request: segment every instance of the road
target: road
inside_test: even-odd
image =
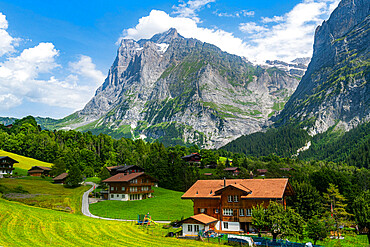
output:
[[[107,218],[94,215],[89,211],[89,193],[93,191],[95,186],[95,188],[100,186],[92,182],[87,182],[84,184],[89,185],[93,186],[87,191],[83,194],[82,201],[82,206],[81,210],[84,215],[89,217],[102,219],[105,220],[125,221],[137,221],[135,220],[127,220],[119,219]],[[161,223],[168,224],[171,222],[169,221],[155,221],[157,223]]]

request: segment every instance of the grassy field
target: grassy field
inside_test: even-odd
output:
[[[85,179],[85,182],[89,182],[100,183],[101,179],[98,177],[89,177]]]
[[[165,238],[157,235],[156,228],[143,228],[135,225],[131,222],[108,221],[90,218],[80,215],[72,214],[28,206],[0,199],[0,246],[102,246],[151,246],[155,247],[178,246],[187,246],[191,247],[202,246],[217,246],[210,244],[204,243],[192,240],[180,240],[173,238]]]
[[[8,156],[19,162],[20,163],[15,163],[14,166],[16,168],[25,169],[23,170],[28,170],[33,166],[38,166],[51,167],[52,164],[34,159],[12,153],[1,150],[0,151],[0,156]]]
[[[121,201],[113,201],[109,200],[96,203],[90,205],[90,211],[92,214],[104,217],[124,219],[137,219],[137,214],[145,214],[149,212],[153,220],[170,220],[181,219],[182,217],[186,218],[193,215],[193,202],[190,200],[182,200],[181,197],[183,193],[169,190],[162,188],[154,188],[154,196],[155,197],[139,201],[129,201],[125,202]]]
[[[0,179],[0,186],[4,186],[10,192],[4,192],[4,196],[6,199],[20,202],[30,205],[75,213],[81,212],[81,201],[82,195],[89,187],[82,186],[74,189],[66,188],[62,185],[54,184],[51,183],[51,178],[43,179],[39,177],[27,177],[23,178],[8,178]],[[19,189],[19,185],[26,192],[22,193],[14,193],[14,190]]]

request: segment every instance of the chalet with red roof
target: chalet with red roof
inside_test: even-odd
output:
[[[224,169],[225,172],[233,176],[238,176],[240,172],[240,168],[238,167],[228,167]]]
[[[186,237],[197,236],[200,231],[207,231],[214,227],[215,225],[218,221],[218,219],[208,215],[204,214],[197,214],[181,221],[182,227],[182,236]]]
[[[151,197],[153,192],[152,188],[157,180],[148,175],[143,172],[138,172],[134,173],[127,174],[123,173],[119,173],[107,179],[102,181],[108,185],[108,200],[119,200],[123,201],[134,200],[140,200]]]
[[[230,233],[249,232],[253,230],[252,223],[252,207],[261,204],[267,207],[271,201],[276,201],[286,206],[286,196],[293,195],[293,190],[287,178],[280,178],[278,179],[235,179],[213,180],[199,180],[183,194],[182,199],[191,199],[194,203],[194,215],[205,214],[218,220],[214,227],[215,232]]]

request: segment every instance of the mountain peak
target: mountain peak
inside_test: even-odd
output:
[[[171,28],[167,31],[162,33],[156,34],[150,39],[152,41],[156,43],[170,43],[172,40],[177,39],[183,39],[184,37],[179,34],[175,28]]]

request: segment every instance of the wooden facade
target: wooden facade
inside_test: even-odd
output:
[[[126,165],[124,166],[118,166],[106,167],[106,168],[110,173],[113,176],[119,173],[124,173],[122,174],[127,175],[133,173],[144,172],[144,170],[140,167],[136,165]]]
[[[28,171],[28,175],[31,176],[41,176],[43,175],[49,177],[50,175],[50,173],[52,169],[50,167],[34,166],[29,170]]]
[[[53,178],[53,182],[56,184],[65,184],[66,180],[68,176],[68,173],[63,173],[57,176],[58,177]]]
[[[252,223],[252,208],[263,203],[264,207],[267,207],[271,201],[276,201],[286,206],[286,197],[294,193],[287,179],[228,179],[226,180],[198,180],[182,197],[182,199],[192,199],[194,203],[194,215],[203,213],[213,217],[220,221],[216,226],[216,230],[220,232],[249,232],[253,230]]]
[[[133,173],[127,175],[121,174],[117,174],[103,181],[108,185],[108,200],[119,200],[123,201],[134,200],[140,200],[148,198],[152,196],[153,191],[153,187],[156,181],[157,180],[148,175],[143,172]]]
[[[0,156],[0,178],[1,178],[5,175],[12,175],[14,168],[14,163],[19,163],[19,162],[7,156]]]

